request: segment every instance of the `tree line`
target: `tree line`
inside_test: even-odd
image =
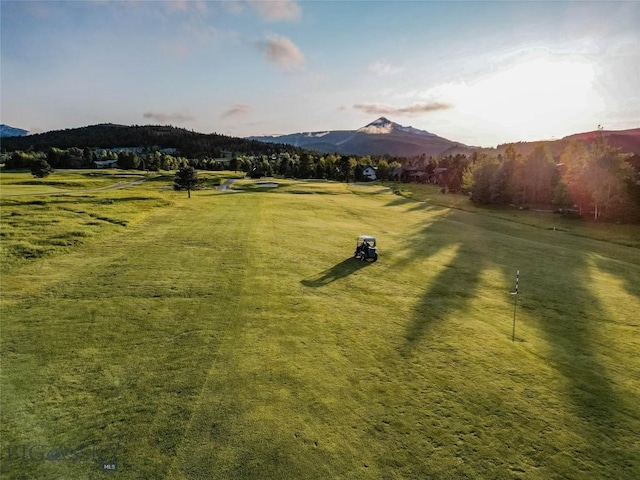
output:
[[[472,201],[479,204],[512,205],[525,208],[550,206],[566,214],[611,220],[640,221],[640,196],[639,175],[628,161],[630,155],[620,153],[609,145],[605,137],[601,135],[590,146],[583,142],[571,141],[560,155],[559,161],[555,160],[546,146],[540,145],[526,156],[520,155],[513,146],[509,146],[503,155],[495,157],[480,153],[472,155],[462,174],[461,190],[470,195]]]
[[[401,164],[397,161],[382,157],[360,156],[348,156],[332,154],[324,155],[307,152],[300,155],[296,153],[284,152],[268,155],[235,155],[224,161],[208,157],[196,158],[189,158],[179,155],[174,155],[155,150],[138,153],[134,151],[119,151],[93,150],[87,147],[83,149],[73,147],[66,149],[51,147],[46,152],[32,151],[16,151],[5,155],[5,169],[30,169],[35,162],[45,161],[52,169],[96,168],[95,161],[114,161],[120,169],[136,169],[148,171],[175,170],[188,166],[201,170],[222,170],[226,169],[246,173],[257,177],[278,175],[283,177],[306,179],[312,178],[345,181],[360,181],[365,179],[363,172],[366,167],[372,166],[376,167],[377,178],[384,180],[394,179],[394,173]]]

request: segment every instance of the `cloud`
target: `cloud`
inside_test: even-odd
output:
[[[263,0],[248,0],[249,5],[258,11],[262,18],[269,22],[284,21],[298,21],[301,16],[301,7],[293,0],[271,0],[267,1]]]
[[[154,120],[160,123],[165,123],[173,121],[180,122],[184,122],[191,121],[195,120],[195,117],[189,114],[174,113],[170,114],[161,113],[153,112],[145,112],[142,117]]]
[[[241,34],[233,30],[220,28],[210,25],[201,25],[187,22],[182,25],[183,34],[196,39],[203,44],[219,44],[240,42]]]
[[[298,47],[286,37],[278,35],[271,35],[265,40],[256,43],[257,48],[263,51],[268,61],[274,63],[286,71],[290,72],[296,70],[304,64],[304,56]]]
[[[176,43],[163,45],[159,48],[163,53],[171,57],[179,59],[184,59],[188,57],[190,53],[189,49],[183,42]]]
[[[240,14],[244,12],[245,8],[241,1],[224,1],[226,2],[221,2],[220,6],[226,11],[229,13],[236,14]]]
[[[362,111],[368,114],[377,115],[398,115],[415,116],[435,111],[446,110],[452,108],[452,105],[448,103],[438,102],[430,102],[432,103],[420,104],[416,104],[404,107],[394,107],[377,104],[357,104],[353,105],[354,109]]]
[[[205,13],[207,9],[206,3],[202,0],[165,0],[164,4],[168,11],[175,11],[186,12],[192,9],[200,13]]]
[[[377,61],[372,64],[368,68],[370,72],[380,76],[391,75],[396,74],[402,71],[402,69],[398,67],[394,67],[387,62],[381,61]]]
[[[238,104],[230,109],[222,113],[221,118],[226,118],[239,115],[247,115],[252,111],[252,107],[250,105],[242,104]]]

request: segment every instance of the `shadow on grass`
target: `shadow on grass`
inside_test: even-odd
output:
[[[404,342],[398,349],[404,359],[412,355],[418,345],[434,342],[428,331],[462,314],[477,296],[484,270],[497,268],[505,279],[512,279],[517,268],[523,269],[525,282],[520,284],[522,300],[526,302],[528,321],[550,345],[545,361],[554,367],[570,384],[570,389],[556,394],[574,405],[577,419],[576,429],[589,447],[576,461],[600,464],[618,478],[630,473],[631,463],[640,457],[632,446],[634,428],[626,420],[636,415],[629,406],[633,404],[630,390],[617,392],[613,387],[609,368],[603,361],[602,329],[606,328],[602,321],[608,315],[589,284],[590,244],[575,244],[576,248],[567,249],[538,234],[535,230],[518,231],[467,212],[453,211],[445,215],[440,215],[419,231],[407,243],[405,257],[417,260],[431,259],[438,272],[431,280],[416,304],[413,317],[406,327]],[[633,295],[638,296],[637,270],[630,267],[610,272],[625,280],[626,289]],[[505,336],[510,336],[510,308],[505,308]],[[504,284],[505,306],[509,303],[508,293],[513,284]]]
[[[441,207],[437,207],[433,205],[431,205],[425,202],[416,202],[416,205],[413,206],[407,210],[408,212],[421,211],[438,211],[444,209]]]
[[[595,262],[598,268],[610,274],[619,278],[624,284],[626,290],[630,295],[634,296],[638,299],[640,299],[640,269],[638,269],[636,264],[630,262],[623,264],[615,264],[600,259]],[[614,264],[616,268],[613,268]]]
[[[415,308],[415,314],[405,333],[405,344],[401,353],[406,356],[415,346],[418,342],[422,341],[428,337],[427,333],[430,328],[439,322],[445,321],[455,315],[456,311],[463,310],[465,304],[475,296],[475,291],[484,266],[484,262],[481,257],[472,261],[469,257],[474,256],[475,252],[469,250],[467,245],[461,243],[458,247],[453,257],[439,272],[433,285],[425,291]],[[425,230],[430,230],[429,226]]]
[[[414,200],[405,197],[399,196],[399,197],[391,201],[384,206],[400,206],[409,204],[413,205],[420,204]]]
[[[307,287],[313,287],[315,288],[327,285],[335,281],[346,277],[369,265],[369,263],[350,257],[328,269],[300,282]]]

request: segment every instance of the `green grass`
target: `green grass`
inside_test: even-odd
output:
[[[96,193],[75,206],[89,222],[91,213],[127,221],[125,226],[103,221],[97,234],[42,258],[14,259],[2,266],[1,472],[3,478],[105,478],[94,462],[7,460],[7,447],[17,444],[76,447],[85,442],[117,447],[118,478],[224,479],[237,478],[411,478],[634,479],[640,477],[640,359],[640,249],[483,213],[407,200],[382,187],[279,180],[280,187],[263,191],[237,180],[239,192],[196,191],[190,200],[157,181],[120,191],[122,202],[97,203],[115,192]],[[2,226],[21,215],[25,233],[53,227],[35,222],[51,221],[62,232],[82,231],[49,196],[44,204],[2,205]],[[380,261],[368,266],[351,259],[357,233],[378,236]],[[515,269],[521,269],[516,342],[511,342]],[[10,207],[20,215],[7,216]]]
[[[459,194],[441,193],[439,187],[433,185],[417,184],[399,184],[388,182],[389,187],[396,190],[400,197],[404,197],[409,201],[415,201],[468,211],[484,215],[488,215],[539,228],[559,231],[574,235],[640,248],[640,226],[632,224],[615,224],[603,222],[594,222],[589,219],[583,220],[565,218],[558,214],[545,211],[526,210],[522,211],[517,210],[510,206],[478,206],[473,204],[466,195]]]
[[[93,194],[83,194],[48,197],[44,196],[32,197],[19,196],[0,199],[2,222],[0,249],[1,272],[26,259],[45,257],[66,252],[72,247],[85,242],[89,238],[102,236],[117,232],[145,217],[152,209],[169,205],[171,201],[154,192],[144,192],[139,188],[134,194],[129,190],[123,189]]]
[[[58,170],[44,178],[33,178],[29,172],[9,171],[1,171],[0,176],[0,193],[2,197],[29,194],[41,194],[64,193],[68,191],[104,188],[115,185],[120,182],[128,182],[137,180],[146,177],[142,172],[132,172],[109,170]]]

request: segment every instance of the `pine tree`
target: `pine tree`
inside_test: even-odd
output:
[[[188,198],[190,198],[190,194],[192,189],[196,189],[199,184],[199,180],[197,176],[197,171],[193,167],[189,166],[184,166],[178,170],[175,176],[174,183],[174,190],[187,190],[188,194]]]

